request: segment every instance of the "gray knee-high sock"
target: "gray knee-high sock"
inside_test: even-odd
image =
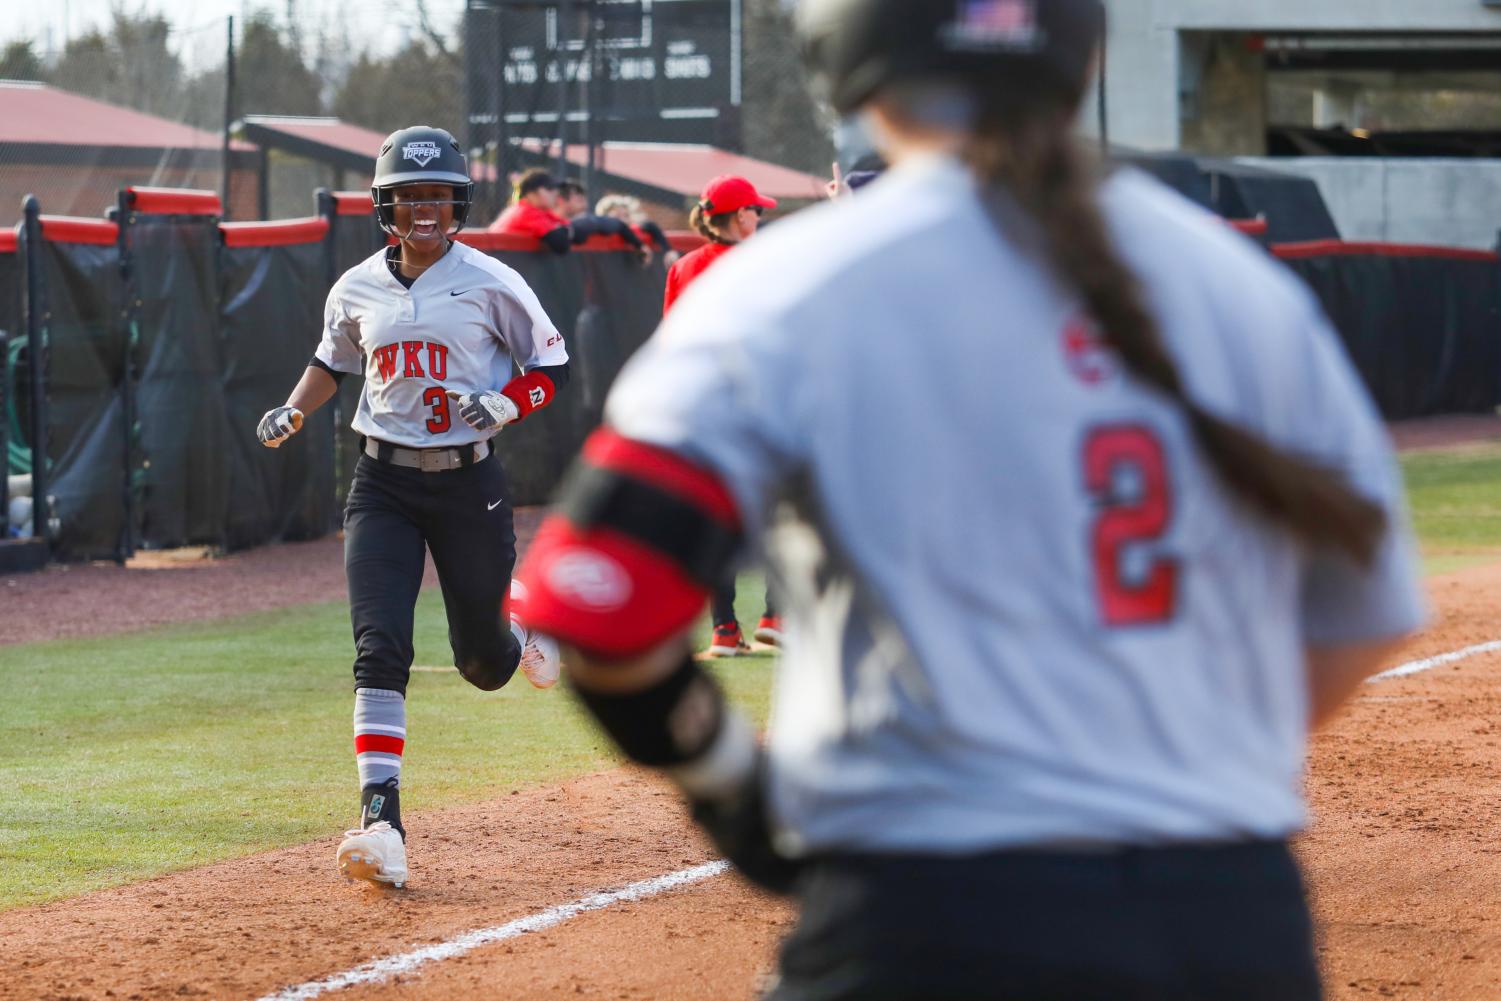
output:
[[[388,690],[361,688],[356,690],[353,724],[360,787],[390,783],[398,786],[406,733],[405,703],[402,693]]]

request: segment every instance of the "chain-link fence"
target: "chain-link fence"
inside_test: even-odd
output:
[[[377,0],[293,0],[280,12],[175,24],[159,15],[124,11],[50,51],[38,42],[15,41],[0,50],[0,223],[18,214],[21,196],[34,192],[46,213],[97,216],[130,184],[219,190],[229,219],[306,215],[316,187],[362,187],[369,179],[325,160],[281,149],[265,151],[237,140],[223,150],[224,123],[252,115],[330,116],[383,134],[418,123],[447,127],[475,152],[481,199],[474,218],[491,218],[506,203],[514,170],[551,161],[568,175],[586,179],[595,198],[613,189],[642,197],[680,223],[687,203],[723,160],[669,156],[619,172],[620,151],[641,144],[730,152],[811,177],[826,178],[832,156],[832,123],[811,98],[792,36],[790,5],[783,0],[414,0],[398,9]],[[812,183],[796,188],[799,196],[817,192]]]
[[[706,158],[686,156],[678,166],[659,157],[650,170],[624,151],[642,144],[712,147],[820,178],[827,175],[833,152],[831,120],[813,102],[793,38],[790,9],[780,0],[468,0],[464,29],[468,141],[495,168],[480,191],[482,212],[495,213],[508,198],[508,177],[519,168],[551,161],[560,172],[583,179],[592,194],[620,188],[678,213],[709,178]]]
[[[224,56],[228,42],[224,20],[177,27],[160,18],[118,16],[110,29],[85,33],[57,52],[40,51],[33,45],[15,42],[0,52],[0,227],[19,219],[22,197],[35,193],[46,213],[97,217],[115,202],[117,190],[128,185],[186,187],[220,190],[225,89]],[[230,163],[244,185],[252,179],[253,161],[243,150],[232,150]],[[242,200],[252,192],[245,185],[239,193]]]
[[[225,193],[224,125],[251,115],[334,117],[382,134],[416,123],[439,124],[462,136],[464,109],[462,13],[465,0],[415,0],[398,8],[385,0],[290,0],[274,15],[265,11],[179,23],[158,15],[115,10],[108,22],[89,27],[54,48],[25,38],[0,46],[0,227],[15,221],[23,195],[36,193],[46,213],[97,217],[125,186],[191,187]],[[236,138],[228,147],[226,215],[233,220],[310,214],[315,188],[368,185],[368,170],[350,171],[318,157],[260,148]],[[373,165],[377,142],[360,154]]]

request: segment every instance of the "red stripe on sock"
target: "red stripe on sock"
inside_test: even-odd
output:
[[[404,747],[404,739],[399,737],[375,734],[357,734],[354,739],[356,754],[368,752],[383,752],[401,755]]]

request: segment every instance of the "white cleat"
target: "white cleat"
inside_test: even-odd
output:
[[[550,637],[528,631],[528,638],[522,652],[519,667],[530,683],[536,688],[546,689],[555,685],[560,676],[561,663],[557,643]]]
[[[408,875],[405,845],[401,835],[388,822],[380,821],[367,828],[348,831],[337,852],[338,869],[345,877],[389,884],[399,889],[403,887]]]
[[[538,689],[546,689],[555,685],[559,678],[561,665],[557,644],[552,638],[535,633],[525,626],[527,590],[519,581],[511,580],[509,591],[511,612],[510,617],[515,628],[521,631],[526,637],[522,650],[519,667],[530,683]]]

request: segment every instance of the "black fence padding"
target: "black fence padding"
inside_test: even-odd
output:
[[[1501,400],[1501,264],[1488,260],[1424,256],[1335,255],[1292,259],[1284,262],[1309,283],[1321,300],[1385,419],[1392,420],[1447,413],[1491,411]]]
[[[127,436],[124,395],[126,336],[122,321],[126,297],[117,247],[41,242],[38,257],[50,317],[47,321],[48,361],[46,377],[49,492],[55,499],[59,527],[53,546],[54,557],[64,560],[123,557],[125,542],[125,499]]]
[[[222,329],[223,391],[231,431],[223,454],[229,485],[224,537],[228,549],[322,536],[336,524],[333,453],[335,410],[328,406],[308,416],[301,432],[275,450],[261,446],[254,432],[263,413],[284,400],[301,377],[318,342],[327,287],[323,273],[325,247],[320,243],[287,246],[225,247],[220,250],[220,320]]]
[[[1340,238],[1337,228],[1315,181],[1304,176],[1245,165],[1226,160],[1178,153],[1157,153],[1117,149],[1112,150],[1112,161],[1142,170],[1201,206],[1230,219],[1252,219],[1264,217],[1268,225],[1267,241],[1274,243],[1302,242]]]
[[[1158,153],[1117,150],[1112,153],[1113,162],[1137,168],[1151,175],[1164,184],[1203,207],[1213,210],[1213,201],[1209,177],[1198,165],[1192,157],[1174,153]]]
[[[570,358],[570,381],[552,404],[499,435],[494,441],[507,471],[514,505],[546,503],[588,434],[599,423],[605,391],[627,358],[650,336],[660,319],[665,272],[658,260],[645,273],[633,254],[622,252],[582,252],[562,256],[501,251],[491,255],[517,270],[537,295],[546,312],[564,336]]]
[[[9,369],[10,350],[8,342],[25,340],[26,332],[22,327],[23,319],[21,308],[21,283],[24,275],[18,252],[0,252],[0,477],[4,477],[10,470],[11,393],[13,387],[17,385],[16,373]],[[6,489],[0,487],[0,538],[8,538],[8,495]]]
[[[216,218],[138,215],[128,224],[127,251],[131,256],[130,281],[138,301],[140,341],[137,357],[136,405],[140,430],[134,481],[138,486],[136,541],[143,548],[167,548],[193,544],[223,545],[229,492],[223,457],[234,435],[223,393],[217,274],[219,239]]]
[[[1339,232],[1315,181],[1310,178],[1219,161],[1212,161],[1202,164],[1209,175],[1214,199],[1213,208],[1223,216],[1234,219],[1264,218],[1268,226],[1267,239],[1273,243],[1304,242],[1339,238]]]
[[[12,339],[24,337],[25,333],[22,324],[22,290],[23,274],[19,254],[12,252],[0,252],[0,328]]]
[[[550,406],[529,416],[524,423],[503,430],[493,441],[502,459],[515,506],[545,502],[581,441],[577,431],[578,420],[572,411],[572,384],[564,388]],[[544,309],[564,337],[570,356],[574,356],[574,324],[584,305],[583,258],[593,254],[516,253],[500,251],[491,254],[516,270],[537,295]]]

